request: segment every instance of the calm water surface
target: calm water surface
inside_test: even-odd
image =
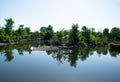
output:
[[[77,48],[65,50],[49,51],[32,51],[31,53],[27,51],[28,47],[37,47],[37,45],[13,45],[11,46],[0,46],[0,82],[120,82],[120,52],[118,51],[110,50],[106,47],[84,48]]]

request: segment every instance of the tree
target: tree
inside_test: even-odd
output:
[[[24,25],[19,25],[18,31],[18,35],[22,36],[23,32],[23,29]]]
[[[103,31],[103,35],[106,36],[108,36],[109,32],[109,29],[107,28],[106,27]]]
[[[112,28],[110,33],[110,37],[115,40],[120,40],[120,28],[116,27]]]
[[[12,18],[8,18],[10,19],[5,19],[6,23],[5,25],[5,29],[6,35],[7,35],[11,36],[12,34],[13,26],[14,22]]]
[[[52,37],[53,35],[53,27],[50,25],[49,24],[46,30],[47,31],[46,33],[46,37],[49,41]]]
[[[41,27],[40,30],[40,34],[43,40],[50,40],[52,38],[53,34],[53,27],[50,25],[47,26],[49,27]]]
[[[40,34],[39,31],[36,31],[31,34],[31,38],[34,39],[38,40],[40,38]]]
[[[27,35],[30,35],[31,32],[30,27],[25,27],[25,29],[27,33]]]
[[[78,44],[79,42],[79,32],[78,28],[79,28],[78,24],[74,24],[73,23],[72,28],[70,31],[70,38],[69,38],[71,43],[74,44]]]
[[[2,27],[0,27],[0,42],[3,42],[4,41],[5,33],[5,29]]]
[[[41,27],[40,30],[40,35],[42,40],[45,40],[46,38],[46,27]]]
[[[22,37],[23,38],[25,38],[27,35],[27,31],[25,27],[24,29],[24,25],[19,25],[18,31],[18,35]]]
[[[0,27],[0,35],[5,35],[5,31],[4,27]]]
[[[87,44],[90,43],[90,29],[88,29],[85,25],[84,27],[83,25],[82,30],[81,32],[83,37],[84,37],[85,41]]]
[[[51,38],[50,43],[53,45],[59,45],[60,43],[59,39],[57,35],[57,33],[54,33],[53,37]]]
[[[61,31],[57,31],[54,35],[52,39],[54,40],[53,43],[55,41],[57,45],[58,44],[62,45],[63,44],[63,40],[64,34],[62,29]],[[57,40],[55,40],[55,39],[56,39]]]

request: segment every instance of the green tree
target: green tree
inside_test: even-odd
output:
[[[96,35],[96,41],[95,41],[97,45],[103,45],[107,44],[107,36],[104,36],[103,33],[99,32],[97,32]]]
[[[120,40],[120,28],[116,27],[114,27],[113,29],[112,27],[110,34],[110,38],[116,40]]]
[[[34,31],[36,32],[32,32],[31,37],[31,38],[36,40],[40,39],[40,35],[39,31]]]
[[[19,25],[18,31],[18,35],[21,36],[23,35],[23,29],[24,25]]]
[[[5,25],[5,29],[6,35],[12,36],[10,35],[12,35],[12,31],[14,26],[13,27],[14,22],[12,18],[8,18],[10,19],[5,19],[6,23]]]
[[[88,29],[85,25],[84,27],[83,25],[82,30],[81,32],[83,37],[84,37],[85,41],[85,43],[89,44],[90,42],[90,29]]]
[[[0,27],[0,42],[4,42],[5,34],[5,29],[2,27]]]
[[[57,42],[58,40],[58,44],[62,45],[63,44],[63,40],[64,34],[63,30],[59,31],[57,31],[55,36],[56,38],[55,42],[56,41]]]
[[[41,27],[40,30],[40,34],[43,40],[50,40],[52,38],[53,34],[54,30],[53,32],[53,27],[50,25],[47,26],[49,27]]]
[[[24,29],[24,25],[19,25],[18,31],[18,35],[22,37],[22,38],[26,38],[27,34],[27,31],[25,27]]]
[[[0,35],[5,35],[5,31],[4,27],[0,27]]]
[[[70,31],[70,38],[69,38],[71,43],[74,44],[78,44],[79,42],[79,32],[78,28],[79,28],[78,24],[74,24],[73,23],[72,28]]]
[[[45,40],[46,38],[46,34],[47,32],[46,27],[41,27],[40,30],[40,35],[42,40]]]
[[[49,41],[52,37],[53,35],[53,27],[50,25],[49,24],[46,30],[47,31],[46,35],[46,37]]]
[[[58,38],[57,33],[54,33],[53,37],[51,38],[50,43],[53,45],[59,45],[60,43],[59,39],[61,38]]]
[[[25,29],[27,33],[27,35],[30,35],[31,31],[30,27],[25,27]]]
[[[106,36],[108,36],[109,32],[109,29],[107,28],[106,27],[103,31],[103,35]]]

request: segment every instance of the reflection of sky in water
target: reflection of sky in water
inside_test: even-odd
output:
[[[63,59],[61,63],[54,58],[53,57],[55,54],[46,55],[48,54],[44,51],[33,51],[30,55],[27,51],[22,53],[25,55],[18,55],[18,54],[17,50],[13,50],[12,52],[14,56],[14,59],[10,62],[4,62],[5,58],[1,53],[0,56],[0,81],[3,82],[40,82],[40,81],[45,82],[116,82],[120,81],[120,77],[119,79],[120,73],[120,64],[119,66],[120,59],[120,55],[119,55],[116,57],[112,57],[109,53],[106,55],[101,54],[97,54],[97,52],[93,52],[93,55],[91,55],[83,61],[79,59],[76,61],[77,65],[75,69],[75,67],[71,67],[69,62],[67,58],[65,61]]]

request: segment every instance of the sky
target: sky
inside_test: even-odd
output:
[[[57,31],[58,31],[64,28],[65,29],[71,29],[72,24],[79,24],[80,30],[81,28],[84,25],[90,28],[94,28],[98,31],[100,31],[104,29],[104,28],[108,28],[110,29],[113,27],[120,27],[120,0],[0,0],[0,26],[4,26],[5,22],[5,19],[10,18],[11,18],[15,21],[14,28],[14,29],[18,29],[18,28],[20,24],[24,24],[24,26],[29,27],[33,31],[39,30],[41,28],[39,27],[45,26],[52,25],[54,30]]]

